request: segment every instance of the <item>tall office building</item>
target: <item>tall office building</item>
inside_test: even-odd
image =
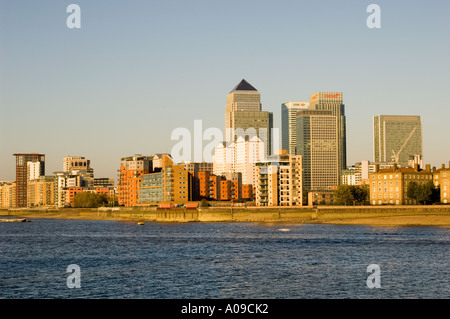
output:
[[[35,176],[41,176],[45,175],[45,155],[43,154],[32,153],[28,154],[19,153],[12,156],[16,156],[16,207],[27,207],[27,189],[28,181],[30,177],[29,171],[29,167],[35,169],[38,167],[39,171],[31,173]],[[30,162],[35,163],[39,162],[39,165],[33,165],[27,164]]]
[[[270,155],[271,151],[273,120],[273,112],[261,111],[260,93],[251,85],[243,79],[239,84],[234,87],[232,91],[228,94],[225,115],[225,133],[227,142],[236,141],[239,136],[248,136],[251,138],[256,135],[265,143],[266,155]]]
[[[338,164],[339,172],[347,168],[346,143],[346,127],[345,106],[343,103],[343,92],[318,92],[310,95],[310,104],[309,108],[315,110],[324,110],[331,111],[332,115],[336,116],[337,120],[337,127],[338,149],[339,159]]]
[[[282,149],[288,150],[289,155],[296,155],[296,114],[300,111],[309,108],[309,102],[298,102],[290,101],[282,104],[281,109]]]
[[[423,155],[422,146],[422,125],[421,116],[393,115],[378,115],[373,117],[373,123],[374,141],[373,145],[374,149],[374,162],[394,162],[402,166],[408,166],[409,159],[419,156],[421,160]]]
[[[341,170],[339,168],[339,150],[338,117],[334,115],[332,111],[316,110],[305,110],[297,113],[297,154],[303,156],[303,191],[318,190],[326,190],[339,184]]]

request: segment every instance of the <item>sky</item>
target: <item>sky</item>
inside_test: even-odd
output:
[[[177,141],[171,140],[171,133],[179,127],[193,131],[194,120],[202,120],[203,130],[212,127],[224,130],[226,95],[244,78],[261,93],[262,109],[274,113],[274,127],[281,127],[281,103],[288,101],[308,101],[310,94],[320,91],[343,91],[347,125],[347,165],[363,160],[373,160],[373,116],[381,114],[422,115],[424,162],[433,166],[448,165],[450,158],[450,94],[450,2],[446,0],[436,1],[406,1],[350,0],[336,1],[196,0],[122,1],[82,0],[12,1],[0,0],[0,180],[15,180],[15,153],[44,153],[46,157],[46,176],[62,169],[63,156],[83,156],[90,159],[96,177],[116,178],[121,158],[138,154],[170,153]],[[68,28],[66,21],[71,14],[66,8],[73,3],[80,6],[81,28]],[[371,14],[366,8],[373,3],[380,7],[380,28],[368,28],[366,21]]]

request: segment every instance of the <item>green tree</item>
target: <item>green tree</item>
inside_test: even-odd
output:
[[[439,188],[435,187],[432,181],[429,181],[423,184],[419,184],[415,182],[409,182],[407,189],[407,194],[406,194],[408,198],[416,200],[420,204],[431,204],[440,200],[439,196],[440,192]]]
[[[407,191],[406,194],[408,198],[413,199],[417,199],[417,195],[419,187],[419,185],[415,182],[410,182],[407,187]]]
[[[354,198],[350,185],[339,185],[337,189],[334,192],[334,198],[336,203],[339,204],[344,205],[348,205],[353,204]]]
[[[74,207],[83,208],[96,208],[102,206],[106,206],[108,202],[107,196],[104,194],[98,194],[87,192],[83,192],[76,195],[75,196],[73,200],[72,206]]]
[[[336,189],[334,193],[335,203],[342,205],[350,205],[359,204],[357,205],[367,204],[369,196],[369,189],[366,185],[362,186],[352,185],[339,185],[337,189]]]

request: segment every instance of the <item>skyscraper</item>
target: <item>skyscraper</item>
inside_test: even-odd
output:
[[[338,132],[337,130],[339,162],[338,163],[339,172],[345,169],[347,165],[346,160],[346,126],[345,107],[343,103],[343,92],[318,92],[310,95],[310,109],[317,110],[326,110],[331,111],[333,115],[337,117],[337,124]]]
[[[282,149],[288,150],[289,155],[295,155],[296,153],[295,148],[296,150],[296,113],[302,110],[309,108],[309,102],[296,102],[290,101],[282,104],[281,109]]]
[[[422,125],[421,116],[395,115],[376,115],[373,119],[374,143],[373,141],[374,153],[374,162],[394,162],[402,166],[408,166],[408,161],[418,155],[421,159],[423,155],[422,144]]]
[[[267,156],[271,153],[271,131],[273,127],[273,112],[261,111],[260,93],[251,85],[243,79],[239,84],[234,87],[232,91],[228,94],[225,115],[225,133],[227,142],[236,141],[238,136],[247,136],[251,138],[256,135],[264,142]]]
[[[316,110],[305,110],[297,113],[297,154],[303,156],[303,191],[318,190],[327,190],[334,186],[339,184],[340,175],[339,160],[338,117],[332,114],[332,111]]]
[[[27,207],[27,190],[28,180],[30,175],[28,169],[30,166],[34,169],[38,167],[40,176],[45,176],[45,154],[40,154],[34,153],[26,154],[19,153],[12,156],[16,156],[16,207]],[[28,165],[29,161],[35,163],[39,162],[39,165]],[[32,175],[37,176],[37,172],[33,172]]]

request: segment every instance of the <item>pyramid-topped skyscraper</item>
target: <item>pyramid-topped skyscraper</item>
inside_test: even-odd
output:
[[[233,89],[227,96],[227,100],[225,118],[226,142],[236,141],[239,136],[250,139],[256,135],[265,143],[266,155],[271,155],[271,131],[273,127],[273,112],[262,111],[260,93],[249,83],[243,78]]]

